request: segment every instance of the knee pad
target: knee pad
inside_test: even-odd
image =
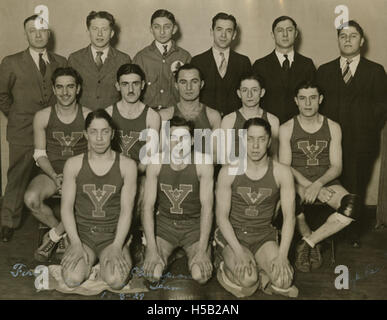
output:
[[[360,205],[360,201],[358,196],[354,194],[346,194],[341,200],[340,206],[337,211],[338,213],[354,220],[358,219],[360,214],[359,209]]]
[[[295,215],[296,217],[301,214],[304,213],[304,206],[302,202],[301,197],[297,194],[296,193],[295,204]]]

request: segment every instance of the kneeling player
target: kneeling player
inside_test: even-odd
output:
[[[125,243],[131,223],[133,205],[136,192],[137,166],[134,161],[112,150],[112,143],[115,134],[111,118],[105,110],[100,109],[90,113],[87,117],[85,123],[85,136],[88,142],[89,152],[69,159],[65,164],[62,191],[61,214],[63,223],[71,244],[66,251],[61,263],[63,279],[69,288],[78,286],[89,277],[93,265],[99,260],[102,280],[114,289],[120,289],[126,284],[132,264],[129,252],[129,241]]]
[[[293,275],[293,270],[288,260],[288,252],[294,231],[295,221],[294,213],[295,193],[293,178],[290,169],[267,156],[271,140],[271,129],[269,123],[260,118],[253,118],[246,121],[243,128],[247,130],[247,167],[243,175],[230,175],[229,170],[230,166],[222,167],[218,179],[216,194],[216,213],[218,228],[215,232],[215,240],[221,252],[221,260],[218,272],[218,280],[223,287],[238,297],[245,297],[253,294],[261,283],[261,289],[267,293],[276,293],[295,298],[298,294],[298,289],[292,285]],[[280,245],[277,244],[277,232],[271,224],[279,198],[282,209],[283,217],[282,237]]]
[[[341,230],[352,222],[357,217],[357,195],[350,194],[342,187],[337,179],[342,170],[341,130],[339,124],[327,118],[319,113],[319,106],[324,98],[317,85],[309,82],[303,82],[296,89],[295,101],[299,109],[299,114],[285,123],[280,128],[280,161],[285,164],[291,165],[293,174],[296,180],[296,188],[302,202],[306,204],[313,204],[318,202],[327,204],[337,212],[328,215],[326,222],[312,233],[301,210],[297,218],[297,225],[303,239],[296,248],[296,268],[304,273],[321,266],[322,260],[320,249],[318,243]]]
[[[194,127],[193,123],[179,117],[174,117],[170,120],[171,138],[170,163],[166,164],[151,164],[147,166],[146,174],[143,216],[143,225],[147,244],[144,265],[144,273],[152,280],[159,280],[167,264],[168,258],[176,247],[182,247],[188,255],[188,266],[193,279],[203,284],[212,276],[212,264],[210,258],[209,236],[213,217],[213,164],[198,164],[194,163],[195,153],[191,152],[192,139]],[[183,146],[183,150],[178,150],[178,144]],[[204,155],[198,152],[199,157],[203,160]],[[156,214],[154,208],[157,199]]]

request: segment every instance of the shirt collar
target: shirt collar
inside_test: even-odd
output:
[[[97,55],[97,51],[102,51],[103,53],[101,57],[102,61],[104,62],[106,59],[107,58],[110,47],[108,46],[107,48],[103,49],[104,50],[94,48],[93,45],[91,45],[91,49],[94,60],[95,60]]]
[[[172,46],[172,40],[171,40],[167,43],[163,44],[155,40],[155,44],[158,49],[159,50],[161,54],[163,54],[165,50],[164,47],[166,44],[167,48],[167,52],[169,52]]]
[[[352,60],[352,61],[349,66],[352,74],[353,75],[355,74],[357,67],[360,61],[361,56],[359,53],[358,55],[350,59]],[[341,70],[344,70],[348,59],[342,56],[340,58],[340,66]]]
[[[284,54],[279,52],[280,51],[275,50],[275,53],[279,61],[281,66],[282,66],[283,63],[285,59]],[[287,54],[290,65],[291,66],[294,61],[294,50],[291,51],[287,53]]]
[[[217,63],[218,67],[220,64],[222,59],[220,53],[221,51],[220,51],[214,47],[212,47],[212,50],[214,58]],[[230,52],[230,48],[228,48],[224,51],[223,51],[226,62],[228,63]]]
[[[34,61],[38,66],[39,64],[39,55],[40,53],[34,50],[31,48],[29,48],[29,51]],[[50,63],[48,57],[47,51],[45,48],[43,52],[40,52],[43,53],[42,58],[46,64],[48,64]]]

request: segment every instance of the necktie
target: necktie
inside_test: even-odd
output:
[[[45,76],[46,70],[46,65],[44,61],[42,55],[43,57],[43,53],[39,53],[39,69],[43,77]]]
[[[225,57],[223,52],[220,52],[221,60],[221,62],[218,69],[219,71],[220,76],[223,78],[225,75],[227,69],[227,65]]]
[[[345,83],[345,84],[349,84],[351,81],[353,77],[349,66],[352,61],[351,59],[347,59],[346,64],[343,71],[343,79]]]
[[[101,51],[97,51],[96,53],[96,57],[95,62],[97,66],[98,70],[101,69],[101,68],[103,64],[101,56],[103,55],[103,52]]]
[[[164,51],[162,55],[163,55],[164,58],[167,54],[168,50],[166,49],[168,49],[168,45],[163,45]]]
[[[288,71],[290,67],[290,62],[288,58],[288,55],[286,54],[284,55],[285,59],[283,63],[282,68],[284,71]]]

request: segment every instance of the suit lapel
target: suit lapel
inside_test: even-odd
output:
[[[113,68],[114,60],[116,56],[116,52],[114,48],[110,47],[108,53],[108,55],[99,71],[100,75],[100,78],[102,78],[108,74]],[[98,71],[98,68],[97,69]]]
[[[44,96],[43,95],[42,89],[40,85],[39,85],[41,81],[41,76],[40,72],[33,59],[30,53],[28,47],[27,49],[23,55],[23,62],[24,66],[23,71],[27,72],[25,73],[27,74],[31,74],[34,78],[35,81],[31,81],[31,85],[36,87],[37,90],[34,91],[39,92],[40,92],[40,97]]]
[[[273,51],[269,56],[270,66],[271,71],[272,69],[273,74],[276,74],[280,80],[282,84],[282,87],[285,88],[287,87],[287,83],[285,77],[284,77],[282,68],[280,63],[278,59],[274,49]]]

